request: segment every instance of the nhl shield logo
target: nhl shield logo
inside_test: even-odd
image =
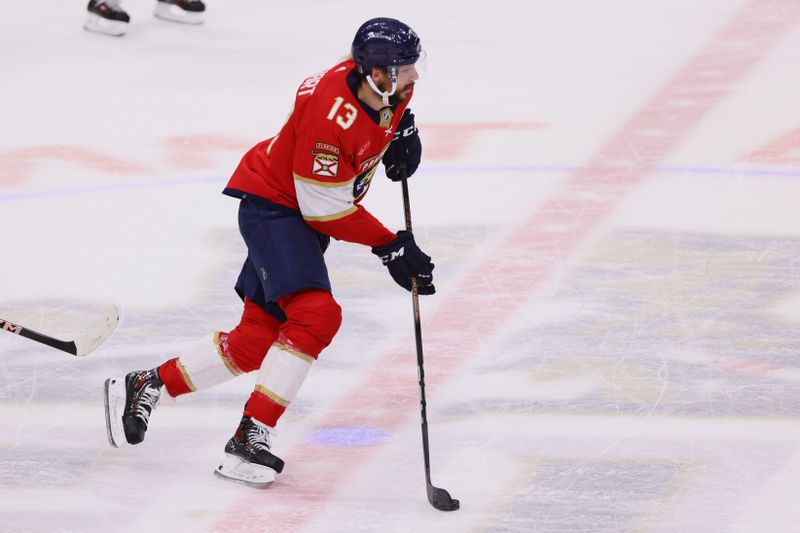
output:
[[[392,124],[392,120],[394,116],[393,111],[389,107],[385,107],[380,110],[379,114],[380,122],[380,127],[387,129],[387,136],[390,132],[390,129]]]

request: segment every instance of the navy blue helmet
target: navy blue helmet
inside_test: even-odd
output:
[[[408,25],[396,19],[382,17],[368,20],[358,29],[352,44],[351,52],[361,74],[369,74],[375,66],[388,67],[397,67],[416,63],[422,52],[419,36]]]

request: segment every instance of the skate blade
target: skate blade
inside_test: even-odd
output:
[[[124,429],[122,423],[122,411],[124,407],[126,394],[124,378],[108,378],[104,384],[104,403],[107,434],[109,443],[112,447],[116,448],[129,445],[124,434]]]
[[[83,26],[88,31],[114,36],[121,36],[125,34],[128,28],[128,23],[121,21],[105,19],[94,13],[88,13]]]
[[[162,2],[157,2],[153,13],[155,17],[163,20],[185,24],[196,25],[202,24],[204,21],[204,12],[188,12],[175,5]]]
[[[261,465],[247,462],[233,455],[226,453],[222,462],[213,473],[223,479],[236,482],[257,488],[267,488],[275,481],[276,471],[268,467]]]

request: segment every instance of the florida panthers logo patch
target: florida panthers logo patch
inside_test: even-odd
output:
[[[312,174],[315,175],[325,177],[336,177],[338,172],[338,156],[336,155],[324,152],[312,152],[314,157],[312,165]]]

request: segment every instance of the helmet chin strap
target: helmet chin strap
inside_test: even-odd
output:
[[[371,75],[366,78],[369,85],[382,99],[383,104],[386,106],[390,106],[389,97],[395,94],[397,87],[397,67],[392,66],[388,70],[391,83],[391,91],[381,91],[376,85]]]

